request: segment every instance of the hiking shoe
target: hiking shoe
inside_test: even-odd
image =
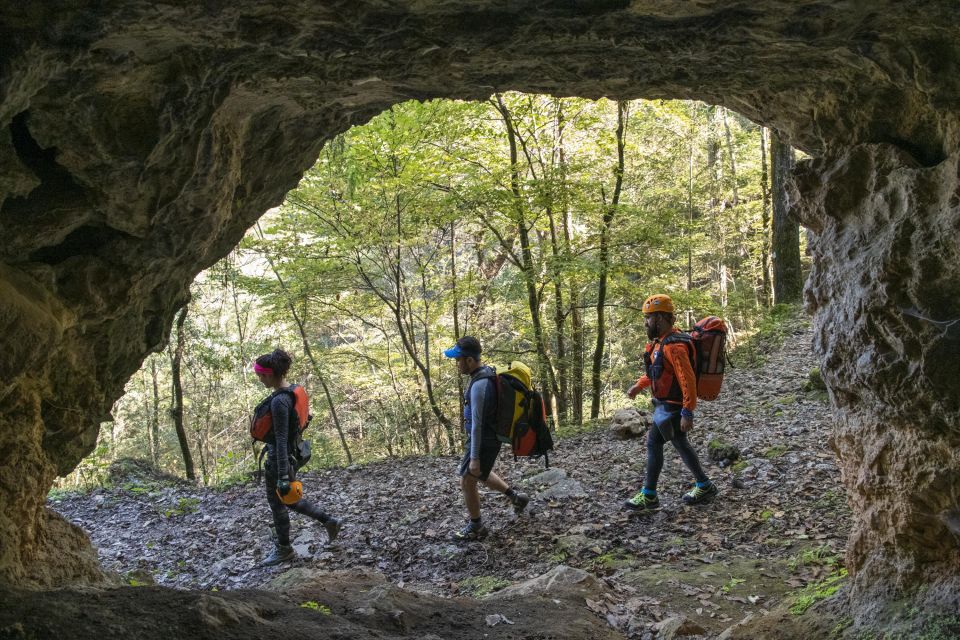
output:
[[[292,545],[281,545],[277,544],[272,552],[262,563],[263,566],[273,566],[293,559],[297,557]]]
[[[650,496],[641,491],[632,497],[624,502],[624,507],[635,511],[653,511],[660,509],[660,502],[658,496]]]
[[[712,482],[705,487],[701,487],[694,485],[693,488],[682,496],[683,502],[688,505],[696,505],[708,501],[718,494],[718,490]]]
[[[528,495],[523,493],[515,493],[514,497],[511,500],[514,509],[514,513],[518,515],[522,513],[528,504],[530,499]]]
[[[331,542],[337,538],[342,527],[342,521],[339,519],[331,517],[325,522],[323,524],[328,534],[328,541]]]
[[[458,542],[469,541],[480,541],[487,537],[489,531],[481,524],[474,524],[473,522],[469,522],[459,531],[455,532],[452,536],[453,540]]]

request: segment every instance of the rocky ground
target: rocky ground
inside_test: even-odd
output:
[[[761,365],[730,370],[718,401],[701,403],[691,440],[722,493],[712,504],[686,508],[679,498],[692,479],[670,447],[659,489],[664,508],[654,514],[635,515],[624,510],[621,503],[639,489],[645,464],[644,438],[617,440],[607,428],[559,440],[547,472],[542,463],[516,462],[505,453],[497,467],[507,479],[533,496],[527,512],[516,517],[501,496],[484,494],[484,516],[492,535],[483,543],[457,545],[448,537],[465,519],[455,476],[456,458],[420,457],[303,474],[306,495],[346,522],[340,539],[330,544],[321,525],[293,514],[293,539],[300,559],[277,567],[263,568],[259,563],[272,546],[269,511],[261,487],[253,483],[215,491],[133,475],[116,487],[52,500],[50,506],[89,533],[106,568],[120,573],[129,584],[223,591],[268,587],[298,594],[284,576],[317,576],[316,571],[350,570],[383,575],[389,588],[441,601],[452,596],[484,596],[541,575],[561,565],[581,569],[600,579],[595,590],[578,598],[609,629],[634,637],[687,635],[713,637],[750,616],[756,618],[779,607],[809,605],[842,579],[842,551],[850,520],[829,440],[831,417],[824,392],[809,386],[808,377],[815,364],[806,323],[798,319],[787,331],[787,340],[761,350]],[[510,611],[521,625],[559,623],[549,608]],[[333,610],[350,608],[330,591],[310,598]],[[536,637],[511,624],[510,637]],[[493,615],[495,607],[487,604],[475,614]]]

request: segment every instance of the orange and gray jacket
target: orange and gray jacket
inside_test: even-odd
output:
[[[645,372],[635,385],[641,390],[650,387],[653,397],[660,401],[681,407],[691,412],[697,407],[697,383],[692,361],[693,355],[693,348],[689,337],[675,329],[654,341],[647,343],[644,356]]]

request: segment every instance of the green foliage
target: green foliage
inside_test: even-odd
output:
[[[722,586],[721,589],[724,593],[728,593],[738,585],[747,581],[744,579],[738,578],[731,576],[729,581]]]
[[[808,377],[803,386],[803,391],[826,391],[826,385],[822,377],[821,371],[817,366],[808,372]]]
[[[791,571],[796,571],[802,567],[820,566],[831,567],[837,567],[841,565],[841,558],[828,545],[823,545],[818,547],[805,550],[791,557],[788,564]]]
[[[300,603],[300,607],[309,609],[317,612],[327,616],[332,615],[332,610],[328,606],[320,604],[315,601],[307,601]]]
[[[200,502],[199,498],[180,498],[176,507],[165,510],[164,515],[168,518],[190,514],[196,512]]]
[[[949,615],[945,616],[937,616],[925,621],[919,635],[914,637],[918,640],[948,640],[960,637],[960,616],[954,615]]]
[[[475,576],[459,581],[458,586],[461,592],[468,593],[476,597],[481,597],[499,590],[510,585],[509,581],[493,576]]]
[[[785,445],[775,445],[768,448],[763,452],[764,457],[770,459],[774,459],[782,456],[789,448]]]
[[[792,603],[788,611],[795,615],[801,615],[817,602],[833,595],[844,585],[847,575],[847,569],[840,568],[826,578],[818,582],[809,584],[792,597]]]
[[[203,484],[225,487],[245,481],[257,464],[245,424],[255,404],[267,394],[249,369],[253,358],[280,345],[295,357],[287,380],[304,383],[312,397],[313,469],[423,453],[446,454],[459,450],[462,381],[442,352],[458,335],[475,334],[483,340],[487,360],[501,365],[518,358],[534,367],[537,386],[558,396],[557,437],[567,437],[605,424],[604,415],[629,404],[622,392],[638,377],[645,334],[640,307],[645,295],[662,290],[675,297],[681,326],[710,313],[724,316],[742,339],[734,355],[737,365],[759,362],[770,347],[803,321],[795,307],[766,310],[761,254],[766,241],[759,127],[722,107],[679,101],[611,101],[506,93],[484,102],[429,101],[401,103],[330,141],[282,206],[265,214],[233,253],[196,278],[184,332],[184,418],[195,463]],[[182,474],[181,449],[172,428],[170,349],[148,357],[113,410],[114,422],[103,427],[97,450],[63,486],[102,484],[106,463],[123,455],[149,459],[162,472]],[[603,352],[599,364],[599,417],[590,418],[592,358],[597,340],[601,273],[606,279]],[[619,107],[626,110],[622,185],[615,205]]]

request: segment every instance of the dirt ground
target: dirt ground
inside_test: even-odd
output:
[[[251,483],[216,491],[135,477],[117,487],[54,499],[49,506],[89,532],[104,566],[140,588],[98,595],[121,607],[135,607],[160,586],[207,591],[230,603],[247,589],[264,589],[290,569],[375,571],[391,584],[435,602],[467,601],[459,596],[485,596],[511,584],[538,576],[561,564],[583,569],[601,578],[608,588],[598,601],[586,596],[577,608],[602,626],[636,638],[653,637],[681,619],[678,635],[713,637],[746,618],[757,619],[783,607],[808,605],[842,582],[842,554],[850,520],[829,440],[832,416],[824,392],[810,387],[807,378],[816,365],[807,324],[799,319],[785,341],[766,350],[762,366],[729,370],[720,399],[700,404],[691,441],[721,493],[712,503],[688,508],[679,499],[693,479],[669,446],[659,489],[663,509],[640,516],[624,510],[621,503],[640,488],[646,459],[644,438],[618,441],[605,429],[560,439],[551,460],[552,473],[544,477],[542,463],[516,462],[504,452],[497,468],[510,482],[533,496],[527,512],[516,517],[502,496],[483,496],[484,519],[492,534],[484,543],[454,544],[448,536],[465,521],[455,473],[457,458],[419,457],[303,474],[306,496],[346,522],[341,538],[329,545],[323,526],[293,514],[293,542],[300,559],[267,569],[259,564],[272,545],[269,510],[261,486]],[[453,615],[444,628],[423,627],[423,633],[465,638]],[[711,460],[709,443],[733,446],[740,455]],[[269,595],[246,596],[252,606],[268,611]],[[556,612],[543,610],[538,623],[546,629]],[[516,637],[536,637],[511,625]],[[171,600],[189,597],[181,592],[166,592]],[[306,620],[311,612],[295,612]]]

